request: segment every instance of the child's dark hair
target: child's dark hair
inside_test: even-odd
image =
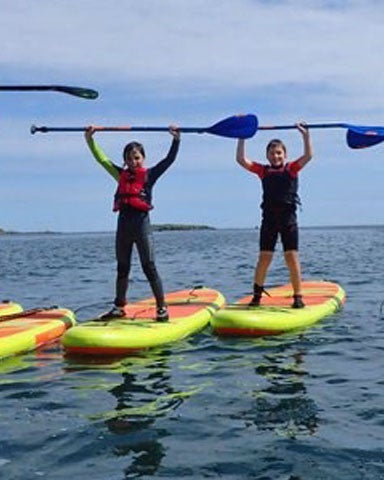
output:
[[[266,148],[266,152],[268,155],[268,151],[272,148],[276,146],[282,147],[281,148],[285,151],[283,152],[287,153],[287,150],[285,145],[283,141],[279,139],[272,139],[268,144]]]
[[[129,143],[125,146],[125,147],[123,151],[123,159],[126,160],[126,159],[133,150],[138,150],[143,157],[145,157],[145,151],[143,146],[141,143],[134,141]]]

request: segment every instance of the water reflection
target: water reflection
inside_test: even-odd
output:
[[[71,368],[76,370],[89,369],[105,369],[119,374],[121,381],[106,389],[115,399],[115,407],[111,410],[94,415],[90,418],[97,421],[101,420],[111,434],[109,438],[112,456],[120,458],[125,457],[130,461],[124,469],[124,478],[137,478],[145,475],[150,476],[156,474],[166,454],[166,450],[162,442],[164,438],[170,435],[165,423],[187,398],[199,391],[195,388],[188,391],[176,390],[172,383],[172,371],[169,365],[169,357],[166,351],[158,354],[150,353],[146,356],[126,358],[122,360],[110,359],[109,366],[105,359],[99,363],[93,359],[86,363],[83,358],[81,362],[76,363],[71,360]]]
[[[165,454],[164,448],[161,443],[161,436],[166,433],[153,428],[157,418],[163,416],[162,399],[167,398],[173,393],[170,381],[170,376],[165,359],[161,359],[154,365],[150,365],[139,374],[133,374],[128,371],[122,374],[123,382],[112,388],[109,392],[116,398],[117,404],[114,411],[105,423],[110,431],[121,438],[114,440],[114,455],[132,457],[129,465],[124,472],[126,478],[133,478],[144,474],[149,475],[155,474],[158,469]],[[172,401],[164,406],[165,410],[172,407]]]
[[[309,397],[305,383],[308,373],[305,367],[305,351],[284,352],[279,351],[263,355],[263,360],[255,368],[255,372],[258,377],[263,377],[263,382],[258,382],[259,388],[253,391],[254,399],[250,410],[241,414],[247,425],[254,424],[260,431],[271,430],[284,437],[295,438],[299,435],[314,434],[318,427],[318,408],[314,400]]]

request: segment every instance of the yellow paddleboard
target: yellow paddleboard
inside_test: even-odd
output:
[[[73,312],[69,310],[60,308],[38,308],[29,310],[18,311],[0,316],[0,358],[6,357],[29,351],[34,350],[59,338],[66,330],[75,324],[75,317]]]
[[[154,298],[143,300],[132,304],[128,304],[125,308],[125,317],[109,319],[92,319],[67,331],[62,339],[62,343],[67,353],[85,355],[123,355],[171,343],[184,338],[201,330],[208,325],[212,314],[225,304],[225,300],[222,294],[215,290],[207,288],[197,288],[190,290],[176,291],[165,296],[170,318],[168,322],[156,322],[156,311]]]
[[[20,312],[23,310],[22,306],[16,303],[7,300],[3,300],[0,304],[0,317],[2,316]]]
[[[267,290],[271,297],[263,295],[260,306],[256,307],[247,306],[253,296],[247,296],[235,304],[229,305],[215,313],[211,320],[211,325],[214,332],[220,335],[237,336],[252,336],[275,335],[310,326],[325,317],[339,310],[345,302],[345,292],[338,284],[325,281],[305,281],[302,285],[303,300],[306,306],[301,309],[295,309],[291,307],[292,301],[292,288],[289,284]]]

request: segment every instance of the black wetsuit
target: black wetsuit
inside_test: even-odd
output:
[[[257,174],[262,181],[263,189],[263,201],[261,205],[262,211],[262,222],[260,231],[259,246],[261,251],[274,251],[277,243],[278,237],[280,235],[284,251],[298,250],[299,246],[299,236],[296,209],[300,201],[297,193],[298,189],[298,173],[301,167],[296,160],[295,162],[290,162],[277,169],[272,167],[253,162],[251,171]]]
[[[131,265],[133,246],[136,245],[143,271],[150,284],[158,307],[162,307],[164,303],[164,293],[161,279],[155,264],[155,255],[153,234],[151,228],[149,212],[140,211],[128,205],[123,205],[119,212],[117,226],[115,245],[117,264],[116,293],[114,302],[116,306],[123,306],[127,303],[126,295],[128,288],[128,282]],[[180,141],[174,139],[166,157],[154,166],[147,169],[147,180],[145,186],[146,199],[151,203],[153,186],[160,176],[166,171],[175,160],[178,152]],[[117,180],[123,169],[112,163],[100,148],[94,141],[89,146],[97,161]]]

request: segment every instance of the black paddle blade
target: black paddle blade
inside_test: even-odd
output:
[[[0,91],[53,91],[60,92],[76,96],[81,98],[90,99],[96,99],[99,95],[97,91],[90,89],[86,88],[69,86],[53,85],[15,85],[1,86],[0,84]]]
[[[52,89],[61,92],[73,95],[79,97],[87,99],[95,99],[99,96],[98,92],[92,89],[84,88],[80,87],[64,86],[53,86]]]
[[[232,116],[220,121],[212,126],[204,130],[205,132],[220,136],[232,138],[238,138],[245,139],[250,138],[256,133],[258,126],[258,120],[256,116],[252,114],[246,114],[244,115],[238,115]]]
[[[369,147],[380,143],[384,141],[384,127],[373,127],[356,126],[348,128],[346,138],[348,146],[353,149],[360,149]]]

